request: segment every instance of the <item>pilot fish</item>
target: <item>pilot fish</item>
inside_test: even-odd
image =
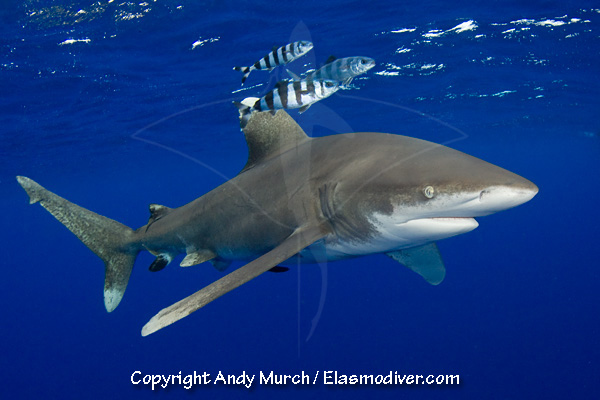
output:
[[[234,70],[240,71],[243,73],[242,80],[242,84],[243,84],[252,70],[267,70],[269,71],[280,65],[286,64],[304,55],[313,48],[313,44],[308,41],[298,41],[280,47],[274,46],[271,52],[250,66],[246,67],[234,67]]]
[[[375,66],[375,62],[373,59],[366,57],[349,57],[337,59],[333,56],[330,56],[321,68],[306,75],[306,78],[336,80],[340,82],[344,85],[349,85],[353,78],[366,72]],[[288,70],[288,74],[295,80],[299,80],[301,78]]]
[[[299,108],[300,113],[304,112],[314,103],[327,97],[336,92],[339,88],[339,82],[334,80],[314,79],[303,79],[305,80],[292,81],[282,80],[276,84],[274,89],[261,98],[251,97],[245,99],[241,102],[233,102],[240,112],[241,123],[241,127],[244,128],[253,111],[269,111],[273,114],[279,109],[292,109]]]

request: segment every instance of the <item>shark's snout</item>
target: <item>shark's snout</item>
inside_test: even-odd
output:
[[[481,208],[486,210],[489,214],[518,206],[529,201],[537,194],[539,190],[537,186],[531,182],[524,179],[522,179],[527,182],[512,186],[493,186],[480,191],[479,200]]]

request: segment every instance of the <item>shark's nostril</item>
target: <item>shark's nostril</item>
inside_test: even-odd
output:
[[[479,196],[479,201],[483,201],[485,196],[486,197],[489,193],[489,190],[485,190],[481,191],[481,192]]]

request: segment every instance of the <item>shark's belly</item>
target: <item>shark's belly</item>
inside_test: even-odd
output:
[[[316,242],[304,249],[296,256],[289,259],[286,263],[318,263],[381,253],[386,253],[418,246],[471,231],[479,225],[474,218],[429,218],[415,219],[397,224],[393,218],[379,217],[375,220],[376,232],[366,239],[361,240],[343,239],[334,235],[330,235]]]

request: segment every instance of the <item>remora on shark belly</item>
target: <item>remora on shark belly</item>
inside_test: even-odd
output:
[[[282,110],[275,113],[253,113],[244,130],[249,150],[248,163],[237,176],[192,202],[174,209],[154,204],[150,206],[151,216],[148,224],[135,231],[117,222],[80,207],[58,196],[26,177],[16,177],[30,197],[30,204],[38,202],[70,230],[106,263],[104,295],[106,310],[113,311],[122,299],[135,260],[139,252],[147,250],[158,257],[150,269],[160,270],[180,253],[187,253],[180,265],[189,266],[209,261],[222,271],[234,260],[253,260],[194,294],[161,311],[144,326],[141,334],[146,336],[186,316],[233,289],[286,261],[322,262],[383,252],[418,273],[431,284],[439,284],[445,276],[445,269],[435,241],[470,231],[478,226],[474,218],[514,207],[532,199],[539,190],[533,183],[515,174],[476,158],[441,145],[405,136],[370,132],[341,134],[317,138],[309,138],[287,113]]]

